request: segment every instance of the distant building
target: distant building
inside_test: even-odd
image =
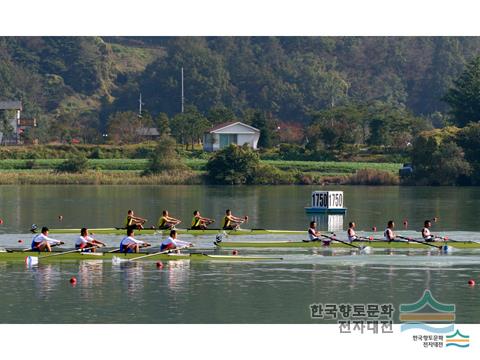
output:
[[[260,134],[260,130],[238,121],[236,122],[230,122],[217,125],[207,131],[204,135],[204,150],[210,152],[222,149],[232,144],[241,145],[248,144],[251,148],[256,150]]]
[[[4,128],[0,129],[0,144],[4,144],[15,145],[23,143],[23,137],[22,135],[27,128],[36,127],[37,125],[36,119],[34,118],[29,119],[21,118],[21,111],[23,110],[21,101],[0,101],[0,114],[2,121],[5,112],[7,115],[6,121],[10,126],[11,130],[7,133],[3,133]]]
[[[159,138],[160,136],[160,134],[157,128],[151,127],[152,128],[146,127],[142,127],[144,128],[140,128],[137,130],[137,134],[143,139],[151,140],[155,140]]]

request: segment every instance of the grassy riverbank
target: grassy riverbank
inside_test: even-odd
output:
[[[206,160],[200,159],[188,159],[184,160],[190,171],[180,173],[162,174],[151,176],[140,176],[147,164],[147,159],[88,159],[88,171],[80,174],[58,173],[54,171],[55,167],[64,161],[61,159],[8,159],[0,161],[0,184],[90,184],[94,185],[137,184],[199,184],[204,183],[204,177]],[[325,162],[269,160],[261,161],[278,169],[285,179],[276,183],[286,184],[290,183],[303,184],[343,184],[352,183],[353,176],[360,170],[368,170],[370,175],[375,175],[379,171],[390,174],[390,177],[396,177],[401,164],[392,163]],[[392,184],[391,180],[386,184]]]

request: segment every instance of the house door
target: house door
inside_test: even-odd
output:
[[[230,145],[231,144],[237,144],[237,134],[220,134],[220,149],[222,149]]]

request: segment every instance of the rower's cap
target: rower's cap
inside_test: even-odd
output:
[[[50,230],[49,229],[49,228],[45,226],[41,228],[43,229],[41,231],[42,233]]]

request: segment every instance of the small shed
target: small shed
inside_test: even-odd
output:
[[[231,144],[242,145],[246,144],[256,151],[260,134],[260,130],[249,125],[236,121],[238,122],[229,122],[220,124],[208,130],[204,135],[204,150],[210,152],[219,150],[225,148]]]

